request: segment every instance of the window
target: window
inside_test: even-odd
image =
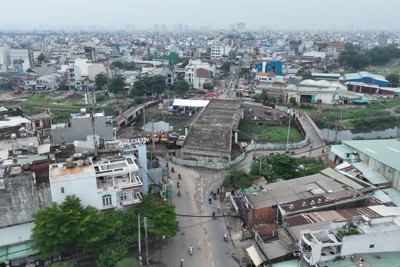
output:
[[[369,248],[374,248],[374,244],[371,244],[370,243]]]
[[[35,127],[40,127],[40,121],[35,121],[34,125],[35,123]]]
[[[112,200],[111,195],[104,195],[102,198],[103,206],[111,206],[112,204]]]
[[[61,187],[61,193],[65,193],[64,187]]]

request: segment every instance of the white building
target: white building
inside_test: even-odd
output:
[[[89,66],[92,65],[92,61],[89,60],[85,58],[77,58],[75,59],[70,61],[69,63],[69,67],[72,68],[78,67],[80,70],[81,76],[87,77],[89,74]]]
[[[9,48],[4,46],[5,47],[0,47],[0,64],[9,65],[10,63],[10,61]]]
[[[82,89],[81,78],[82,80],[81,69],[77,66],[72,65],[68,67],[66,71],[67,78],[67,82],[66,84],[69,88],[70,89],[75,89],[80,90]]]
[[[111,160],[105,159],[93,160],[95,159],[83,156],[76,161],[68,159],[66,163],[51,164],[49,168],[49,176],[52,200],[59,204],[63,202],[66,196],[74,194],[81,199],[82,206],[90,205],[100,210],[117,209],[123,209],[127,207],[140,204],[142,196],[143,184],[138,175],[139,169],[133,158],[119,158]]]
[[[30,68],[31,64],[33,63],[32,60],[32,56],[30,55],[30,51],[27,49],[13,49],[11,48],[7,51],[9,51],[10,64],[14,64],[14,62],[18,62],[22,64],[22,71],[25,71]]]
[[[214,45],[212,46],[211,47],[211,59],[214,60],[218,60],[222,58],[222,56],[228,56],[229,52],[231,51],[231,47],[227,46],[218,45]]]
[[[209,63],[203,62],[200,60],[190,60],[188,65],[185,68],[185,78],[184,78],[187,83],[197,89],[200,89],[204,83],[212,79],[216,72],[216,66],[214,65],[210,65]]]
[[[108,72],[106,66],[102,65],[104,64],[97,63],[95,64],[88,65],[88,75],[89,81],[95,81],[96,75],[101,74],[107,74]]]
[[[298,245],[302,255],[303,259],[312,265],[346,256],[367,253],[393,252],[400,251],[400,244],[398,241],[400,237],[400,216],[396,217],[392,216],[369,219],[366,215],[351,221],[335,222],[331,224],[329,229],[313,231],[309,230],[301,231]]]

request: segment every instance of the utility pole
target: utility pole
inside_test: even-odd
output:
[[[142,264],[141,248],[141,236],[140,225],[141,227],[140,220],[140,214],[138,214],[138,247],[139,261],[141,266]]]
[[[144,217],[144,221],[145,235],[146,251],[146,266],[149,266],[148,248],[147,230],[147,217]]]

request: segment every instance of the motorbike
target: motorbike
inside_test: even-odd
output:
[[[213,199],[216,200],[217,196],[216,198],[216,193],[213,194]]]
[[[181,183],[177,182],[177,187],[180,188],[180,184]]]
[[[191,245],[189,248],[189,253],[192,257],[193,253],[193,248]]]
[[[213,219],[216,219],[215,212],[212,212],[212,215]]]
[[[181,180],[181,176],[182,175],[178,174],[178,179]]]
[[[172,174],[173,173],[175,172],[175,171],[173,167],[171,169]]]
[[[228,237],[227,233],[224,233],[224,241],[228,241]]]
[[[211,197],[209,197],[209,204],[213,203],[212,202]]]
[[[178,197],[182,196],[181,195],[180,189],[178,192]]]

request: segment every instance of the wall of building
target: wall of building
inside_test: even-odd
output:
[[[80,198],[81,204],[85,206],[88,205],[98,208],[101,207],[101,197],[99,201],[97,194],[97,187],[96,180],[95,176],[88,176],[86,177],[80,177],[76,179],[52,179],[50,183],[52,198],[53,202],[60,204],[64,201],[67,195],[75,195]]]
[[[277,208],[267,207],[263,207],[265,208],[261,208],[250,210],[249,209],[248,216],[248,220],[249,224],[255,224],[268,223],[273,221],[277,216]]]
[[[343,238],[343,245],[341,251],[342,256],[357,254],[367,253],[388,252],[400,251],[400,242],[398,242],[400,235],[400,231],[390,231],[382,232],[378,231],[374,233],[364,234],[345,236]]]
[[[83,118],[71,119],[71,127],[67,127],[57,128],[51,130],[52,138],[52,145],[61,145],[63,136],[66,143],[72,143],[77,140],[86,141],[88,135],[93,135],[93,131],[90,117]],[[96,117],[94,124],[95,132],[99,137],[104,139],[111,138],[114,136],[113,128],[112,125],[106,123],[106,119],[103,117]]]

